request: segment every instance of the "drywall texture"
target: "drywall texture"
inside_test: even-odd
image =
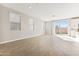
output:
[[[30,27],[29,23],[29,19],[33,17],[30,17],[26,15],[11,9],[1,6],[0,7],[0,42],[11,41],[12,40],[13,41],[17,39],[20,39],[30,37],[34,35],[34,36],[40,34],[44,33],[43,32],[43,28],[42,30],[43,26],[42,24],[44,23],[42,21],[35,19],[34,18],[35,25],[34,23],[34,28],[35,28],[34,32],[31,31],[29,27]],[[22,16],[21,19],[21,31],[11,31],[10,29],[9,16],[8,15],[10,11],[13,12],[15,12],[21,15]],[[1,32],[2,32],[2,33],[1,34]]]

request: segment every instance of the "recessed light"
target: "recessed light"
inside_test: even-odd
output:
[[[30,8],[28,9],[32,8],[32,4],[27,4],[26,3],[25,8]]]

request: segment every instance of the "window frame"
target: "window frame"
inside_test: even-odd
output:
[[[56,30],[55,26],[56,28],[56,24],[55,24],[57,21],[61,21],[68,20],[68,25],[67,23],[68,27],[67,25],[67,35],[69,35],[69,20],[67,19],[62,19],[60,20],[56,20],[53,22],[54,24],[54,34],[57,34],[55,28]],[[66,34],[62,34],[62,35],[66,35]]]
[[[9,25],[10,25],[10,31],[21,31],[21,15],[19,13],[11,11],[8,12],[9,23],[10,23]],[[12,29],[11,26],[13,24],[11,23],[12,21],[11,20],[14,19],[14,20],[18,18],[20,18],[18,19],[19,20],[19,22],[13,22],[13,23],[16,23],[18,26],[17,26],[16,29]],[[12,16],[10,14],[14,14],[15,15],[15,18],[12,18]],[[16,18],[16,15],[19,16]],[[14,24],[15,25],[15,24]],[[18,27],[19,26],[19,27]]]

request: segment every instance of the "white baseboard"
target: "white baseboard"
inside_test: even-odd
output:
[[[1,44],[3,44],[16,41],[19,40],[26,39],[38,36],[43,35],[44,34],[38,34],[30,36],[26,37],[28,36],[20,38],[12,40],[1,42],[0,43]]]

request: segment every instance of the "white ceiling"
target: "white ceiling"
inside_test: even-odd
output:
[[[10,8],[14,9],[21,12],[33,17],[38,18],[45,21],[55,20],[67,18],[79,16],[79,4],[75,3],[7,3],[9,4],[5,3],[0,5],[3,5]],[[32,7],[29,7],[30,6]]]

